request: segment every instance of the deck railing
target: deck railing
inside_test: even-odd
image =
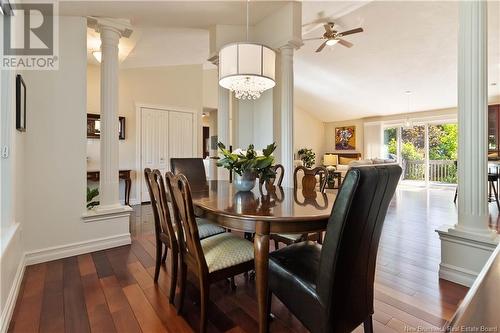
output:
[[[456,183],[457,179],[457,171],[455,161],[451,160],[429,160],[429,181],[433,182],[448,183]],[[404,174],[404,179],[415,180],[425,180],[425,160],[403,160]]]

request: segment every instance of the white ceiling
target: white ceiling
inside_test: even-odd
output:
[[[365,32],[345,38],[356,45],[350,49],[337,45],[318,54],[314,52],[319,42],[308,42],[295,53],[295,101],[297,105],[323,121],[349,120],[362,117],[403,113],[408,111],[407,89],[412,91],[410,102],[411,112],[452,107],[456,105],[456,85],[458,16],[458,6],[456,2],[410,1],[389,2],[375,1],[303,1],[303,29],[305,37],[320,36],[323,30],[322,26],[306,23],[332,17],[341,30],[363,26]],[[123,47],[128,55],[121,65],[125,68],[190,64],[207,64],[208,52],[208,33],[207,28],[215,24],[242,24],[245,19],[244,2],[234,1],[179,1],[175,2],[155,1],[144,2],[132,1],[121,1],[117,7],[117,1],[81,2],[72,1],[60,3],[60,12],[64,15],[84,15],[129,18],[134,28],[132,39]],[[490,83],[497,82],[497,86],[490,86],[490,95],[500,95],[500,44],[499,1],[489,1],[489,71]],[[283,2],[251,1],[251,23],[256,23],[282,6]]]
[[[344,29],[363,27],[365,32],[345,38],[355,44],[351,49],[336,45],[318,54],[314,52],[320,42],[307,42],[295,55],[295,100],[297,105],[315,115],[323,121],[339,121],[371,116],[403,113],[408,111],[408,98],[404,91],[412,91],[410,99],[410,111],[430,110],[457,106],[457,60],[458,6],[457,2],[416,2],[412,1],[400,2],[384,2],[374,1],[342,17],[339,21]],[[490,95],[500,95],[500,49],[499,2],[489,1],[489,73],[490,83],[497,82],[498,86],[490,86]],[[319,29],[307,35],[307,37],[319,35],[323,32]],[[307,8],[308,2],[303,5]]]

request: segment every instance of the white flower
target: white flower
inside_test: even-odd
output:
[[[239,148],[235,149],[232,153],[238,155],[242,153],[242,150]]]
[[[261,150],[255,150],[256,155],[259,156],[264,156],[263,151]]]

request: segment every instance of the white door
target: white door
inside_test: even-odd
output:
[[[170,158],[175,157],[195,157],[195,153],[194,144],[195,136],[193,120],[193,113],[178,112],[172,111],[169,114],[169,146]]]
[[[142,164],[141,169],[141,173],[146,168],[159,169],[163,176],[168,169],[168,132],[169,112],[165,110],[142,108],[141,111],[141,160]],[[142,193],[141,197],[143,202],[150,201],[148,189],[144,178],[143,177],[141,188]]]

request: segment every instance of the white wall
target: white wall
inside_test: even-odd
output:
[[[25,152],[25,199],[24,203],[25,219],[23,223],[23,238],[26,250],[32,253],[28,255],[34,257],[39,251],[68,246],[97,239],[129,234],[128,226],[111,222],[84,223],[81,218],[85,211],[86,196],[86,70],[86,19],[78,17],[61,17],[59,24],[60,65],[58,71],[27,71],[23,74],[27,89],[27,125]]]
[[[325,138],[325,124],[321,121],[309,113],[301,109],[296,107],[294,111],[294,153],[296,154],[299,149],[304,148],[312,149],[316,156],[316,164],[321,164],[322,158],[325,151],[324,136]]]
[[[199,130],[198,155],[201,156],[202,145],[201,136],[203,100],[203,70],[201,65],[187,65],[183,66],[173,66],[153,68],[122,69],[119,73],[119,115],[126,118],[126,139],[119,142],[120,156],[120,169],[130,169],[135,171],[132,175],[131,199],[134,203],[137,196],[136,176],[136,104],[140,103],[175,108],[189,109],[197,112],[196,120]],[[88,113],[100,113],[100,67],[93,65],[87,65],[87,91]],[[89,159],[87,165],[88,170],[99,170],[99,149],[100,139],[87,139],[87,155]],[[124,197],[123,182],[120,182],[120,199]]]
[[[246,148],[253,143],[256,149],[262,149],[273,142],[273,90],[269,90],[264,92],[260,98],[256,100],[237,100],[233,121],[234,131],[234,137],[233,148]]]
[[[0,90],[1,94],[0,117],[0,148],[7,147],[9,156],[0,157],[0,332],[6,331],[9,319],[13,310],[24,266],[24,247],[22,241],[22,228],[24,217],[22,203],[23,198],[24,152],[24,134],[15,130],[15,71],[0,71]],[[0,18],[0,25],[3,23]]]
[[[218,108],[218,69],[208,69],[203,71],[203,107],[215,109]]]

